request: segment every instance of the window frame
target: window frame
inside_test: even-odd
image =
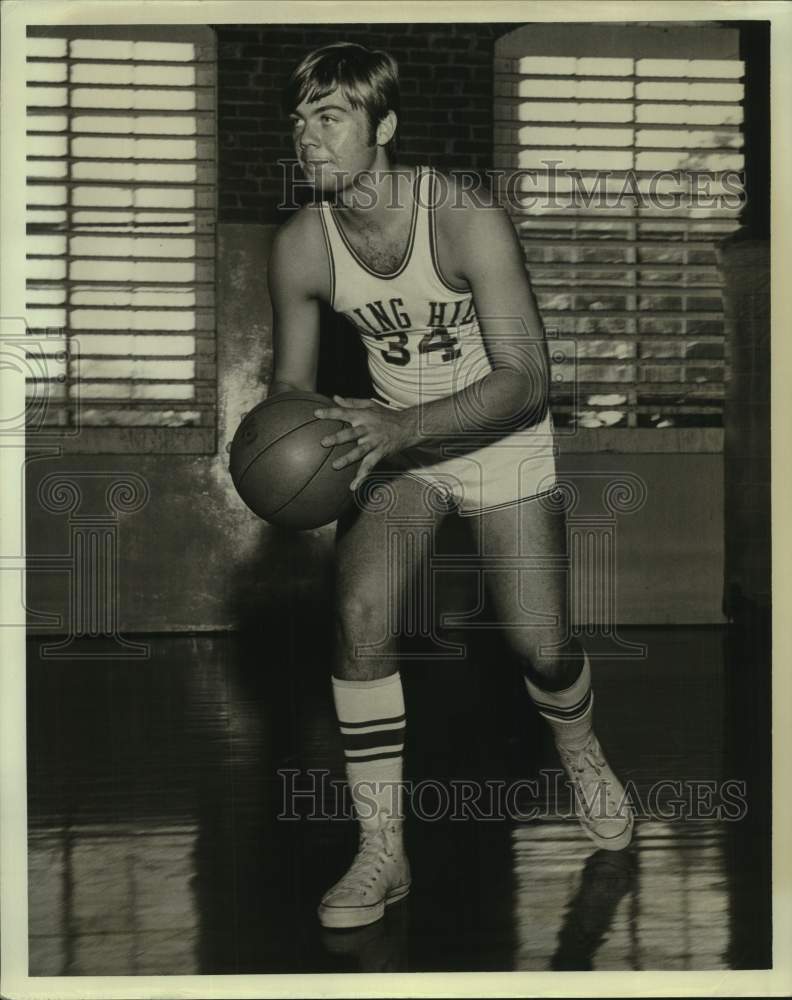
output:
[[[199,166],[194,183],[197,191],[200,185],[209,186],[204,206],[209,221],[204,229],[198,227],[185,237],[195,240],[195,277],[187,287],[205,289],[204,304],[196,306],[195,330],[183,331],[196,339],[193,354],[195,369],[191,382],[196,388],[195,405],[206,415],[201,425],[85,425],[80,421],[81,402],[78,379],[73,383],[76,387],[73,412],[76,416],[72,426],[61,426],[40,420],[49,403],[41,407],[41,392],[37,389],[38,419],[28,423],[27,432],[28,444],[57,444],[62,454],[216,454],[218,446],[219,387],[218,380],[218,340],[217,233],[219,174],[218,137],[218,66],[216,33],[209,25],[170,24],[69,25],[27,25],[27,36],[73,40],[191,43],[202,50],[198,62],[211,71],[210,90],[204,104],[195,113],[211,116],[211,135],[195,134],[195,140],[210,152],[209,177],[200,175],[207,166]],[[62,329],[27,329],[31,340],[31,357],[44,359],[48,337],[56,335],[79,341],[81,331],[67,326]],[[89,234],[67,228],[63,231],[68,241],[71,236]],[[151,399],[152,407],[168,407],[170,403]],[[129,334],[145,335],[146,330],[129,330]],[[117,409],[132,401],[120,398]],[[210,253],[202,257],[201,248],[210,248]],[[198,319],[205,314],[209,317],[205,324]],[[68,289],[68,272],[63,285]],[[173,329],[172,335],[183,332]],[[67,107],[66,115],[74,113]]]
[[[573,58],[599,57],[641,59],[702,59],[702,48],[709,47],[706,59],[740,59],[737,27],[668,22],[661,24],[626,24],[540,23],[520,26],[497,39],[494,52],[493,120],[498,121],[498,111],[504,100],[498,86],[499,76],[511,72],[512,62],[526,56]],[[724,449],[725,430],[723,426],[679,426],[664,428],[618,426],[592,428],[573,426],[557,426],[556,435],[564,453],[698,453],[721,454]],[[722,294],[723,309],[724,389],[721,413],[725,412],[727,390],[731,375],[729,344],[735,335],[725,288]],[[556,338],[563,354],[563,341],[573,340],[577,335],[553,331],[552,321],[544,320],[551,354]],[[720,250],[723,241],[705,237],[713,245],[717,262],[713,268],[721,273]],[[619,393],[619,383],[603,383],[597,394]],[[528,274],[542,266],[525,261]],[[686,338],[685,334],[668,333],[667,339]],[[602,336],[618,339],[619,334],[607,334]],[[744,120],[740,130],[745,137]],[[741,105],[745,108],[744,90]],[[641,383],[624,383],[635,387]],[[652,270],[651,263],[644,270]]]

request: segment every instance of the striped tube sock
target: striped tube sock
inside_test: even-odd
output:
[[[396,673],[385,678],[369,681],[349,681],[332,677],[334,699],[344,750],[347,778],[358,818],[364,827],[376,827],[386,816],[390,819],[402,819],[402,789],[405,710],[400,674]]]
[[[548,691],[541,688],[527,678],[524,678],[528,692],[542,716],[547,720],[554,734],[557,743],[567,746],[579,746],[585,743],[592,731],[592,716],[593,698],[589,658],[584,652],[584,662],[580,674],[573,684],[567,688],[559,691]]]

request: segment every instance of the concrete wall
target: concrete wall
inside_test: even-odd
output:
[[[86,489],[80,516],[107,513],[103,493],[109,481],[134,472],[148,484],[149,500],[139,512],[117,515],[118,586],[113,602],[121,632],[191,629],[224,629],[296,606],[302,601],[323,603],[332,566],[332,527],[292,535],[258,522],[238,500],[227,472],[227,445],[242,414],[264,397],[271,364],[271,313],[265,279],[266,261],[274,226],[224,224],[219,227],[218,297],[219,451],[213,456],[71,456],[55,459],[30,456],[26,471],[28,552],[31,557],[27,598],[32,632],[67,631],[69,618],[86,614],[76,563],[68,570],[75,513],[51,513],[37,499],[38,484],[50,473],[102,473],[107,478],[90,478],[96,496]],[[563,450],[558,464],[562,474],[582,486],[578,514],[589,518],[608,514],[602,500],[603,485],[615,478],[639,477],[647,496],[637,512],[612,514],[607,529],[615,538],[615,584],[616,620],[625,624],[722,622],[723,469],[721,455],[576,455]],[[331,326],[326,332],[324,379],[332,379],[333,367],[356,363],[342,335]],[[58,570],[36,571],[36,557],[52,556],[63,565]],[[342,350],[336,351],[335,335],[341,338]]]
[[[118,522],[119,584],[117,599],[119,624],[122,631],[227,628],[237,624],[246,607],[259,608],[287,599],[285,583],[297,588],[313,581],[328,549],[327,537],[309,531],[289,538],[254,518],[237,497],[227,470],[228,456],[225,450],[242,415],[267,395],[264,382],[271,365],[271,313],[265,279],[266,258],[274,227],[220,226],[218,250],[218,454],[202,456],[123,455],[73,456],[28,461],[26,483],[28,502],[28,555],[63,555],[69,549],[69,515],[49,514],[36,500],[38,484],[47,474],[92,471],[115,477],[131,472],[144,478],[150,499],[139,513],[121,515]],[[28,575],[28,604],[35,630],[39,612],[67,617],[74,576],[67,573],[33,572]],[[84,513],[102,513],[102,497],[93,505],[87,496]]]
[[[727,292],[726,296],[732,376],[727,388],[724,453],[725,467],[724,517],[727,535],[724,601],[729,617],[737,616],[745,602],[768,608],[771,603],[771,488],[770,381],[771,359],[770,326],[770,247],[767,239],[744,239],[726,243],[722,253]]]
[[[578,454],[562,451],[558,466],[561,476],[582,485],[592,500],[580,504],[584,517],[602,516],[605,512],[601,497],[603,483],[638,480],[646,490],[645,500],[637,511],[612,515],[615,540],[615,621],[627,624],[691,624],[724,622],[720,601],[723,581],[723,456],[719,454]],[[585,568],[577,563],[572,566],[580,578]],[[596,474],[586,486],[590,474]]]

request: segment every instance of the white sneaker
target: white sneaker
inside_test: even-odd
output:
[[[586,834],[602,849],[615,851],[625,848],[631,841],[634,823],[634,813],[623,787],[609,766],[596,736],[592,733],[582,745],[567,745],[557,743],[560,758],[571,783],[576,814]]]
[[[347,873],[324,895],[318,908],[318,916],[322,926],[330,928],[348,928],[364,926],[378,920],[384,915],[385,907],[406,896],[411,884],[409,864],[401,844],[401,823],[386,817],[376,829],[361,827],[358,851]]]

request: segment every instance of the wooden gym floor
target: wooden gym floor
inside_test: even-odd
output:
[[[766,967],[770,965],[768,787],[766,728],[766,644],[736,627],[621,627],[594,662],[596,729],[616,772],[634,787],[645,808],[632,847],[621,853],[598,852],[583,835],[551,781],[559,766],[545,727],[526,698],[518,673],[495,638],[471,642],[463,662],[437,660],[417,652],[401,666],[408,712],[407,777],[424,789],[408,817],[407,841],[413,869],[413,893],[376,924],[354,932],[323,932],[314,916],[318,898],[342,873],[355,850],[355,823],[330,817],[343,770],[330,693],[326,627],[303,616],[278,613],[232,634],[133,636],[150,647],[148,660],[48,659],[41,648],[52,639],[30,638],[28,646],[29,923],[30,975],[137,975],[379,971],[606,970],[698,970]],[[443,808],[466,782],[515,784],[531,777],[539,782],[513,801],[541,807],[538,819],[453,817]],[[293,819],[281,818],[288,781],[305,788],[311,770],[322,794],[291,803]],[[712,807],[741,799],[729,781],[745,781],[746,815],[737,821]],[[622,659],[617,655],[623,642],[646,645],[644,659]],[[581,637],[591,651],[599,640]]]

